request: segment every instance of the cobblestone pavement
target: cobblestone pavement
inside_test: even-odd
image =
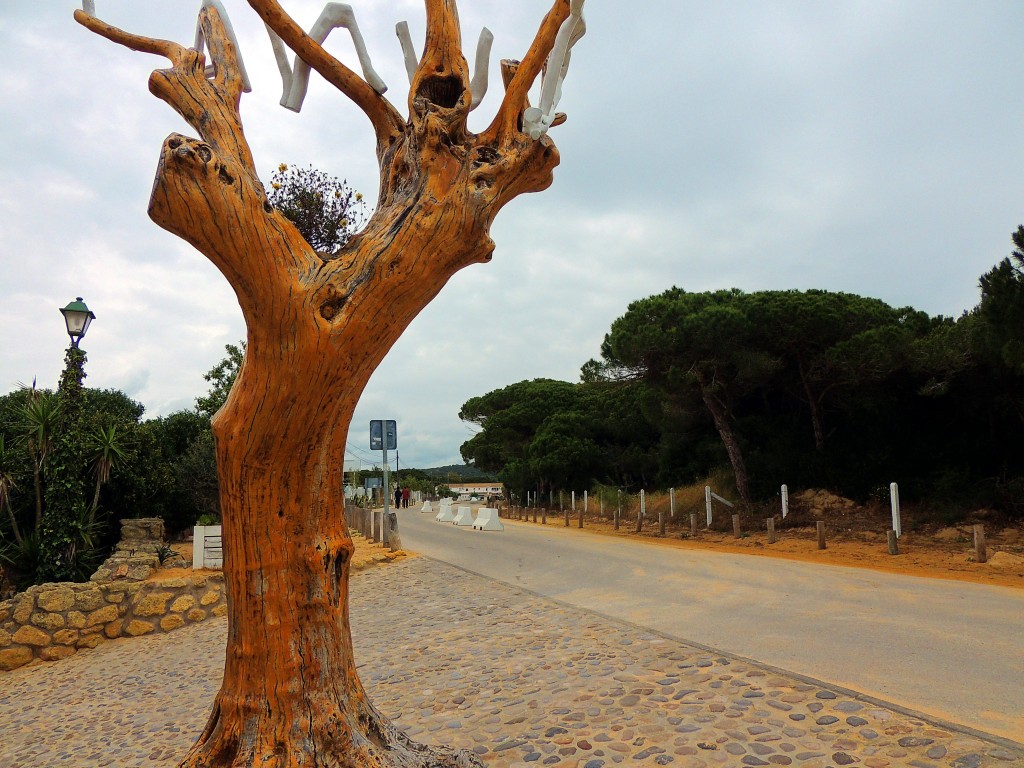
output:
[[[362,678],[376,706],[420,741],[452,744],[476,751],[493,768],[527,765],[614,768],[617,764],[682,768],[742,766],[970,768],[1024,766],[1024,752],[1007,743],[963,733],[791,676],[701,649],[523,592],[419,557],[352,577],[352,623]],[[0,768],[174,766],[201,729],[220,681],[226,622],[218,619],[160,636],[112,642],[60,662],[23,668],[0,676]]]

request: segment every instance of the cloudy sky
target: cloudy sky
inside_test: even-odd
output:
[[[1024,221],[1024,65],[1019,34],[1024,25],[1020,0],[819,2],[804,0],[647,0],[626,4],[588,0],[588,35],[576,46],[560,106],[570,120],[551,132],[563,156],[551,190],[512,201],[494,224],[495,259],[457,274],[394,347],[364,392],[350,431],[350,457],[370,463],[366,423],[373,418],[397,418],[402,466],[432,466],[459,461],[459,447],[471,432],[456,416],[464,400],[516,381],[542,376],[573,380],[630,301],[679,285],[689,290],[819,288],[854,292],[938,314],[957,315],[978,303],[977,278],[1010,251],[1009,234]],[[172,131],[192,132],[170,108],[147,93],[146,79],[164,60],[126,50],[88,33],[73,21],[71,0],[2,0],[0,18],[0,393],[32,380],[55,387],[67,341],[57,309],[80,294],[98,316],[86,340],[88,385],[123,389],[155,416],[190,407],[207,386],[201,375],[223,357],[223,346],[245,337],[241,312],[225,280],[197,251],[148,221],[146,209],[161,141]],[[263,27],[243,0],[225,0],[255,89],[242,100],[246,133],[265,182],[279,162],[316,166],[374,197],[378,186],[371,132],[362,113],[316,76],[299,115],[278,107],[281,84]],[[404,111],[408,83],[393,25],[407,19],[419,46],[425,24],[420,0],[352,0],[375,67],[390,87],[388,96]],[[548,5],[542,0],[462,0],[460,12],[467,51],[485,24],[496,36],[491,60],[522,57]],[[191,42],[199,0],[97,0],[97,16],[135,33]],[[308,29],[324,4],[310,0],[285,0],[284,6]],[[493,88],[470,122],[477,130],[489,122],[501,93]],[[355,67],[351,41],[339,30],[328,42],[329,50]]]

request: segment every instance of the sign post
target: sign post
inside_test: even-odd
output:
[[[387,450],[397,450],[397,426],[395,420],[370,420],[370,450],[382,450],[383,457],[384,486],[383,490],[384,508],[381,524],[381,539],[386,545],[385,534],[390,506],[390,493],[391,495]]]

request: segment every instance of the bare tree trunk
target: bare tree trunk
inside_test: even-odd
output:
[[[742,452],[736,435],[731,425],[729,415],[724,405],[705,382],[700,381],[702,398],[712,417],[713,421],[728,455],[735,476],[737,491],[744,502],[750,502],[748,476]]]
[[[823,416],[819,399],[814,393],[810,385],[803,361],[801,360],[797,362],[801,381],[809,407],[816,450],[821,453],[824,449],[825,437],[823,420]]]
[[[366,228],[334,256],[316,253],[286,218],[269,204],[243,135],[238,109],[242,86],[235,50],[214,7],[203,8],[199,17],[216,74],[208,80],[203,54],[170,42],[135,36],[77,10],[76,19],[94,32],[136,50],[164,55],[173,65],[150,75],[150,90],[173,107],[201,135],[201,140],[174,134],[165,141],[148,212],[158,225],[191,243],[217,266],[233,287],[247,323],[248,346],[235,386],[213,421],[220,488],[229,630],[225,676],[207,727],[182,764],[186,768],[233,766],[451,766],[479,764],[475,754],[413,743],[372,708],[356,672],[348,619],[348,577],[353,548],[343,511],[341,460],[353,410],[372,372],[406,327],[460,268],[491,259],[490,225],[501,206],[520,194],[548,187],[559,153],[546,135],[535,141],[521,131],[527,91],[539,73],[569,12],[569,0],[555,0],[522,64],[505,63],[506,94],[498,115],[484,134],[472,134],[465,128],[471,97],[454,0],[426,0],[428,39],[410,92],[408,120],[363,81],[302,32],[274,0],[248,0],[285,43],[367,113],[376,133],[382,183],[378,206]]]

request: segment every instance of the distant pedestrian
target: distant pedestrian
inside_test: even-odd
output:
[[[407,486],[402,489],[401,493],[402,499],[402,506],[407,509],[409,505],[410,495],[410,490]]]
[[[395,509],[402,507],[403,493],[402,489],[396,486],[394,495],[395,499]]]

